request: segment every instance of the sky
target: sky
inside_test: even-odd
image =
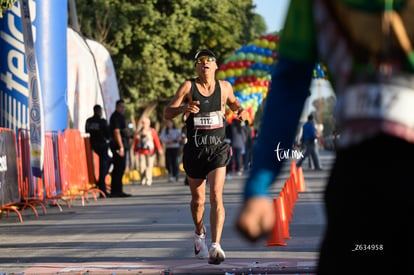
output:
[[[269,33],[281,30],[283,26],[290,0],[253,0],[253,2],[256,6],[255,12],[261,15],[264,19],[266,23],[267,27],[267,32]]]

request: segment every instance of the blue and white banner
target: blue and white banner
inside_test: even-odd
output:
[[[24,49],[23,36],[21,29],[21,20],[19,2],[16,2],[14,6],[10,10],[5,12],[3,18],[0,19],[0,109],[0,127],[13,129],[17,135],[19,128],[29,129],[28,106],[28,77],[27,75]]]
[[[30,129],[32,123],[31,119],[41,118],[41,125],[45,130],[62,131],[68,127],[67,82],[67,45],[66,41],[67,17],[67,0],[20,0],[15,2],[11,9],[5,12],[3,18],[0,19],[0,127],[13,129],[17,135],[19,128]],[[34,52],[26,53],[26,48],[24,42],[26,35],[23,30],[23,26],[28,30],[32,30],[32,46],[30,50],[33,51],[34,44],[35,60],[37,68],[37,79],[33,79],[29,74],[34,64],[26,64],[26,60],[33,60],[30,55]],[[32,109],[32,102],[29,107],[29,100],[32,95],[41,97],[30,100],[37,101],[37,106],[43,106],[43,111],[37,113],[41,109]],[[22,7],[24,3],[29,6],[30,14],[30,19],[22,17]],[[40,129],[31,129],[31,133],[37,134]],[[29,86],[32,87],[29,93]]]
[[[28,75],[29,101],[29,111],[30,133],[30,150],[32,171],[34,176],[38,177],[42,177],[43,167],[44,141],[43,103],[41,87],[40,86],[40,80],[38,74],[38,67],[34,45],[34,42],[32,30],[32,25],[29,6],[29,0],[19,0],[20,4],[22,28]]]

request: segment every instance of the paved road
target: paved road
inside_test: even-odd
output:
[[[234,224],[241,202],[241,190],[245,176],[235,176],[226,182],[225,191],[226,222],[222,238],[222,246],[228,258],[220,265],[209,265],[206,260],[198,260],[193,257],[193,228],[189,207],[190,194],[188,188],[182,181],[178,183],[169,183],[164,179],[159,179],[150,187],[131,184],[125,186],[125,191],[134,194],[128,198],[89,199],[83,207],[79,199],[72,202],[70,208],[62,204],[62,212],[56,207],[47,207],[47,214],[43,215],[41,209],[37,219],[29,209],[23,211],[23,223],[19,222],[15,214],[11,213],[9,217],[3,216],[0,222],[0,274],[190,274],[314,274],[318,253],[318,249],[325,223],[323,211],[322,196],[328,173],[335,156],[332,152],[321,151],[321,159],[326,171],[312,171],[304,167],[306,192],[300,194],[293,210],[292,220],[289,224],[290,236],[286,246],[264,246],[265,239],[253,245],[242,239],[234,229]],[[289,175],[289,164],[272,189],[275,199]],[[209,204],[206,204],[206,217],[208,221]]]

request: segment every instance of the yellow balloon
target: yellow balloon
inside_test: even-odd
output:
[[[236,74],[234,74],[234,70],[232,69],[227,69],[225,74],[226,76],[226,78],[231,77],[232,77]]]
[[[272,50],[275,50],[276,48],[276,43],[272,41],[270,42],[269,43],[268,48]]]
[[[243,69],[239,68],[235,69],[234,70],[235,75],[239,77],[242,76],[243,72]]]
[[[261,44],[262,47],[267,48],[269,45],[269,41],[266,39],[262,39],[260,44]]]
[[[273,61],[272,57],[266,57],[265,60],[266,58],[266,62],[263,63],[270,65],[274,62]]]
[[[219,71],[216,76],[217,76],[218,79],[225,79],[226,77],[226,73],[223,71]]]

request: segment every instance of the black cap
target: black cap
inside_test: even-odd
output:
[[[217,57],[215,55],[211,50],[207,49],[201,49],[201,50],[197,52],[194,58],[195,60],[200,57],[203,56],[211,56],[215,58]]]

